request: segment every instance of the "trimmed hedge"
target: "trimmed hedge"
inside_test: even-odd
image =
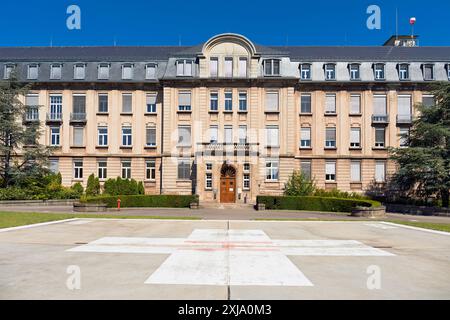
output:
[[[283,196],[257,196],[257,203],[265,204],[265,209],[270,210],[302,210],[313,211],[336,212],[351,212],[356,207],[376,207],[381,206],[381,202],[370,200],[347,199],[339,198],[332,198],[308,196],[303,197]]]
[[[120,198],[122,208],[133,207],[160,207],[183,208],[189,207],[191,203],[198,203],[198,196],[194,195],[123,195],[119,196],[110,196],[88,197],[83,198],[79,201],[86,203],[102,203],[106,204],[108,208],[113,208],[117,207],[117,199]]]

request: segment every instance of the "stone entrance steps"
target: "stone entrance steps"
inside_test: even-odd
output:
[[[199,208],[202,209],[218,209],[222,210],[231,209],[254,209],[254,204],[250,203],[245,204],[241,203],[227,203],[207,202],[200,202]]]

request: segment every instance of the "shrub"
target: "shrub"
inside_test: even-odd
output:
[[[121,199],[121,207],[167,207],[180,208],[189,207],[192,202],[198,203],[198,197],[195,195],[121,195],[119,196],[109,196],[89,197],[85,197],[81,198],[81,202],[94,203],[105,203],[109,207],[117,207],[117,199]]]
[[[382,205],[379,202],[371,200],[347,199],[338,198],[318,197],[313,196],[301,197],[293,197],[287,196],[283,197],[277,196],[257,196],[257,203],[265,204],[265,208],[269,210],[302,210],[313,211],[336,212],[351,212],[354,208],[359,206],[364,207],[376,207]]]
[[[80,182],[78,182],[74,184],[71,188],[71,189],[77,196],[79,198],[83,195],[84,189]]]
[[[285,187],[284,196],[309,196],[313,194],[316,190],[315,184],[313,180],[309,179],[299,171],[294,171],[292,175],[287,182]]]
[[[145,195],[145,189],[142,181],[141,180],[138,184],[138,194],[141,195]]]
[[[98,196],[100,193],[100,185],[99,178],[96,178],[93,173],[88,178],[88,180],[86,190],[86,195],[89,196]]]
[[[133,179],[129,180],[130,179],[123,179],[119,177],[115,178],[117,179],[109,179],[105,182],[104,187],[104,194],[111,195],[111,196],[116,195],[136,195],[140,194],[139,191],[139,187],[137,182]],[[143,186],[142,184],[142,189],[144,189]]]
[[[337,189],[328,190],[318,189],[311,195],[318,197],[336,198],[353,199],[366,200],[370,200],[370,198],[364,195],[358,193],[352,192],[352,193],[341,191]]]

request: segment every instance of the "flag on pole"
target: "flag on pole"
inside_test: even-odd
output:
[[[410,24],[413,25],[416,23],[416,18],[415,17],[411,17],[410,20]]]

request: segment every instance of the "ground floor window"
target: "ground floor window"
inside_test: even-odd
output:
[[[278,161],[273,160],[270,160],[266,161],[266,180],[271,181],[276,181],[278,180],[279,172],[279,165]]]
[[[206,173],[205,178],[205,189],[210,190],[212,189],[212,173]]]
[[[154,160],[147,160],[146,163],[146,179],[149,180],[155,180],[156,178],[156,161]]]
[[[351,182],[361,182],[361,161],[360,161],[354,160],[356,161],[351,161]]]
[[[336,162],[334,161],[327,161],[326,164],[326,171],[325,180],[329,182],[333,182],[336,181]]]
[[[375,180],[377,183],[381,183],[385,182],[386,178],[386,163],[383,161],[377,161],[375,167]]]
[[[178,161],[178,179],[181,180],[189,180],[190,178],[190,160],[186,159],[182,159]]]
[[[105,160],[99,160],[98,163],[98,177],[100,180],[104,180],[107,179],[107,161]]]
[[[305,161],[301,161],[301,172],[304,177],[310,180],[311,180],[312,176],[311,169],[311,161],[307,160],[303,160]]]
[[[248,173],[244,173],[243,178],[243,189],[246,190],[250,190],[250,174]]]
[[[122,179],[131,179],[131,161],[129,160],[123,160],[121,164],[122,172]]]
[[[73,164],[74,172],[74,179],[82,179],[83,177],[83,161],[81,160],[74,160]]]
[[[52,173],[57,174],[59,171],[59,160],[57,159],[50,159],[49,162],[49,169]]]

